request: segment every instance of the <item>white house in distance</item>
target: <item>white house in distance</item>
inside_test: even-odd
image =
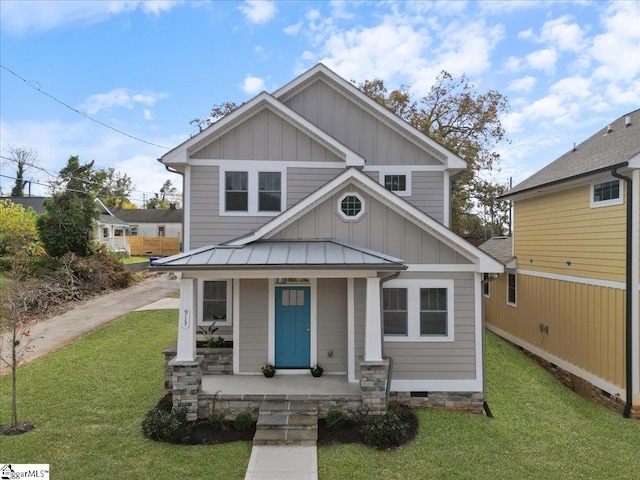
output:
[[[482,411],[484,396],[482,300],[481,284],[483,273],[503,273],[503,265],[449,230],[451,177],[467,166],[461,158],[401,120],[320,63],[272,94],[263,92],[205,130],[164,155],[159,161],[184,176],[184,253],[155,261],[154,269],[181,274],[181,296],[177,349],[168,366],[174,404],[188,407],[190,418],[207,415],[215,392],[220,392],[215,406],[226,412],[244,407],[254,411],[268,394],[255,396],[263,364],[276,366],[276,376],[268,381],[271,388],[288,375],[297,375],[294,390],[277,389],[279,398],[305,398],[318,402],[321,409],[359,406],[373,413],[385,411],[389,397],[408,403]],[[196,328],[216,323],[218,334],[233,340],[227,375],[210,375],[210,362],[196,349]],[[310,366],[322,365],[323,378],[311,378]]]

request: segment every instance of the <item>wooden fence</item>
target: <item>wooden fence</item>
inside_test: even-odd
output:
[[[128,236],[126,238],[130,246],[130,255],[135,256],[149,255],[158,256],[165,256],[180,253],[180,242],[178,237],[155,237],[133,236]]]

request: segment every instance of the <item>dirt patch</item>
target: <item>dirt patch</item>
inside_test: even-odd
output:
[[[28,432],[34,429],[35,425],[30,422],[19,422],[15,425],[0,425],[0,436],[9,436],[20,435]]]

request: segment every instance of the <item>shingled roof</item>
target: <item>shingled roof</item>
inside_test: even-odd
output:
[[[640,154],[640,108],[620,117],[574,148],[505,193],[502,197],[508,197],[512,195],[551,184],[559,183],[592,173],[596,173],[618,165],[621,165]]]
[[[182,221],[183,209],[170,208],[168,209],[118,209],[113,212],[117,217],[131,224],[142,223],[181,223]]]
[[[480,245],[479,246],[480,249],[505,265],[508,265],[515,258],[513,255],[513,237],[510,236],[506,237],[493,237]]]

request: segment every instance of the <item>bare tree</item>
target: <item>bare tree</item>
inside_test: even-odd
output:
[[[11,192],[11,196],[25,196],[25,192],[24,189],[28,182],[25,178],[25,174],[28,172],[29,168],[35,166],[38,161],[38,154],[37,150],[23,147],[19,147],[14,145],[10,145],[6,149],[11,162],[15,164],[15,169],[16,175],[15,184]]]

